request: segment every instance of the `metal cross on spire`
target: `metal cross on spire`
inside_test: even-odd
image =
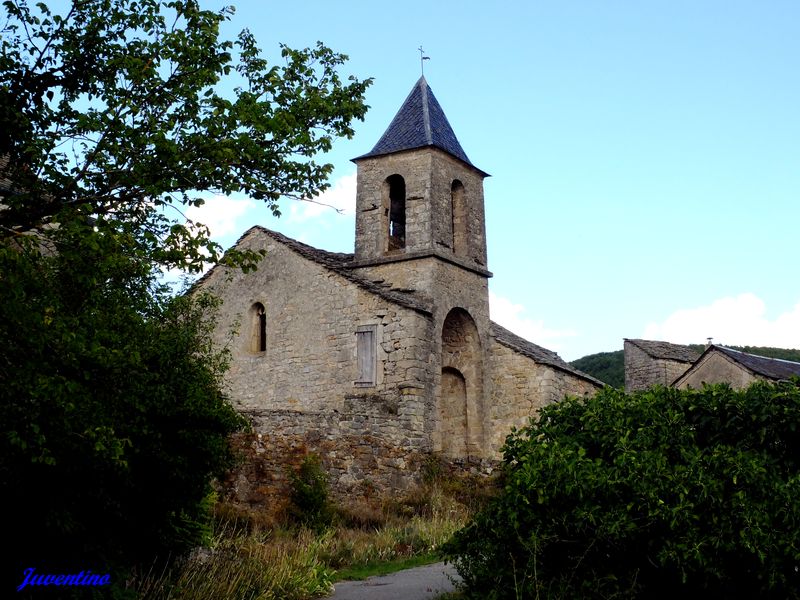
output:
[[[418,49],[420,53],[421,73],[424,78],[424,61],[426,60],[430,60],[430,57],[426,56],[425,57],[424,51],[422,46],[421,45]]]

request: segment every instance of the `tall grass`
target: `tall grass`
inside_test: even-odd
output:
[[[229,531],[223,526],[222,530],[215,533],[214,542],[209,552],[198,552],[168,572],[143,578],[138,591],[141,600],[206,600],[212,598],[226,600],[301,600],[322,596],[332,591],[332,579],[334,571],[320,560],[322,540],[309,530],[301,530],[291,537],[246,530]]]
[[[264,521],[260,516],[223,503],[217,505],[213,543],[209,549],[202,550],[164,572],[148,573],[137,578],[135,588],[141,600],[305,600],[330,594],[337,570],[435,555],[442,544],[467,523],[475,507],[475,495],[464,501],[469,489],[486,490],[486,483],[480,486],[454,484],[450,479],[431,478],[425,484],[399,500],[349,502],[347,508],[335,507],[334,525],[321,532],[306,528]]]

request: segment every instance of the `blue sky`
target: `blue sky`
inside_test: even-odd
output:
[[[349,159],[371,150],[420,75],[419,45],[426,50],[425,76],[471,161],[492,176],[485,181],[492,317],[500,323],[569,360],[595,352],[621,349],[623,337],[661,339],[681,343],[753,344],[800,348],[800,285],[797,242],[800,219],[800,3],[795,1],[540,1],[536,2],[406,1],[401,3],[297,0],[293,2],[240,1],[225,34],[229,36],[248,26],[268,56],[279,60],[278,43],[307,47],[319,40],[350,57],[342,72],[376,79],[366,98],[371,108],[352,140],[339,140],[325,159],[336,167],[325,200],[346,210],[344,215],[313,205],[284,200],[280,219],[245,198],[214,198],[196,217],[210,224],[228,246],[248,227],[258,223],[321,248],[352,252],[355,166]]]

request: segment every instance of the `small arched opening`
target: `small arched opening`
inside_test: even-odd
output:
[[[250,350],[255,353],[265,352],[267,347],[267,342],[266,311],[264,305],[259,302],[255,302],[250,309],[250,324],[251,322]]]
[[[406,189],[405,182],[402,176],[396,174],[387,178],[386,183],[388,194],[388,251],[406,248]]]
[[[467,247],[467,218],[464,186],[462,182],[456,179],[451,183],[451,214],[452,236],[452,249],[454,253],[465,256]]]

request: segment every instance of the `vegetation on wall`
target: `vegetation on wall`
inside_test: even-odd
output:
[[[800,590],[800,441],[800,388],[796,383],[760,384],[738,391],[722,385],[693,390],[658,388],[629,395],[608,387],[592,398],[573,398],[544,408],[538,421],[510,436],[503,450],[506,482],[502,495],[456,536],[446,550],[464,579],[470,598],[615,598],[640,597],[797,598]]]

